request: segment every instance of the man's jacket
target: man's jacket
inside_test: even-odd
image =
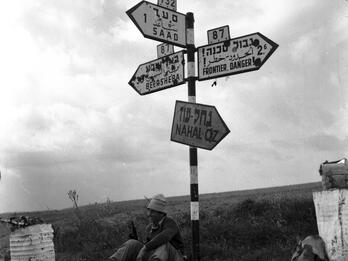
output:
[[[156,228],[152,223],[146,227],[146,242],[145,244],[147,251],[153,250],[160,246],[169,242],[178,250],[183,251],[184,245],[182,237],[178,226],[175,221],[171,217],[165,216],[159,223],[159,224]]]

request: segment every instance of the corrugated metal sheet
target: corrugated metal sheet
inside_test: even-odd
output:
[[[331,190],[313,193],[313,198],[315,207],[319,234],[325,242],[327,250],[330,260],[335,261],[344,261],[348,260],[348,189],[334,189],[336,190]]]
[[[54,261],[55,257],[53,239],[53,230],[50,224],[39,224],[16,230],[10,234],[10,243],[11,261]]]

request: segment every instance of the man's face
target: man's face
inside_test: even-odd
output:
[[[162,219],[164,214],[160,212],[150,209],[147,209],[147,215],[151,223],[152,222],[154,224],[158,224],[161,219]]]

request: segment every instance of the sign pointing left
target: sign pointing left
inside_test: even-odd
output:
[[[160,58],[140,65],[129,82],[129,83],[140,95],[144,95],[179,85],[185,83],[184,74],[184,54],[182,50],[173,54],[165,56]]]
[[[141,32],[145,38],[147,38],[155,40],[172,44],[181,47],[186,47],[186,16],[183,14],[177,12],[154,4],[146,1],[142,1],[127,11],[126,13]]]

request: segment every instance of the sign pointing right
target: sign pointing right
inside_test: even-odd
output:
[[[182,101],[176,101],[171,136],[171,141],[180,143],[204,149],[211,150],[227,135],[230,131],[214,106],[195,103],[191,103]]]
[[[278,45],[260,33],[256,33],[247,35],[216,43],[204,46],[198,47],[198,79],[199,81],[236,74],[257,70],[261,67],[276,49],[277,49]]]

